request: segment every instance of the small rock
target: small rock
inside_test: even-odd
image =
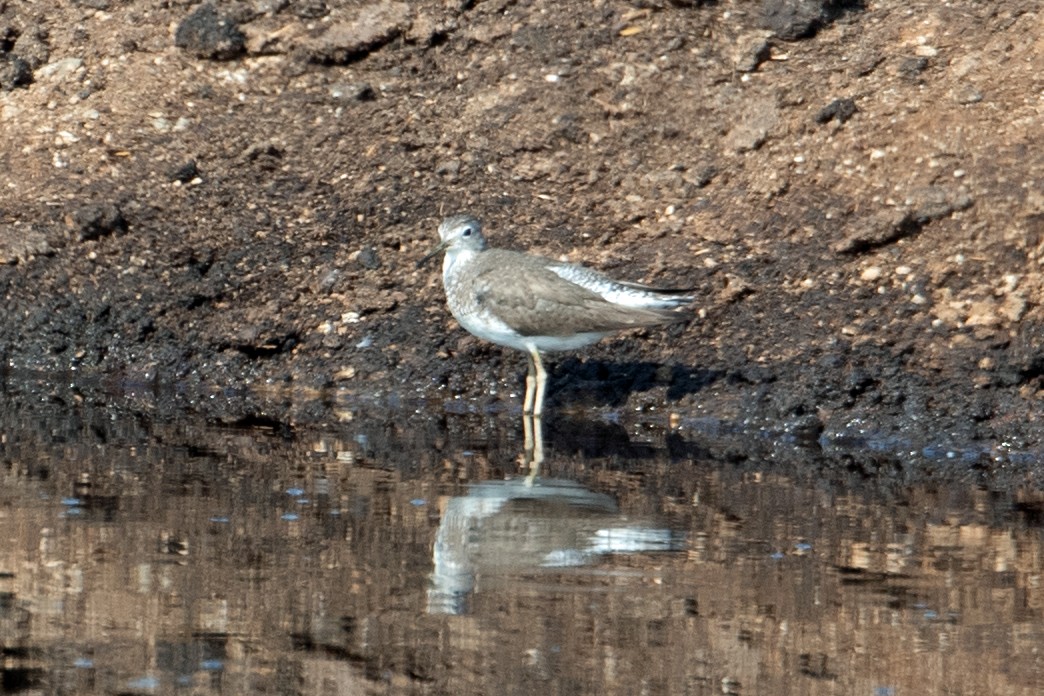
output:
[[[879,280],[882,276],[883,272],[881,268],[877,266],[872,266],[864,269],[860,276],[863,281],[872,282]]]
[[[290,4],[290,0],[260,0],[255,6],[258,11],[264,14],[274,15],[279,13],[286,9]]]
[[[0,227],[0,263],[7,264],[25,263],[37,256],[53,254],[53,250],[49,242],[46,234],[36,229],[23,230],[16,228]]]
[[[48,35],[47,29],[39,25],[23,30],[9,52],[25,60],[33,71],[47,63],[50,52],[47,41]]]
[[[453,19],[448,20],[441,18],[437,20],[428,14],[421,14],[413,19],[410,26],[406,32],[405,37],[410,42],[424,46],[430,46],[441,38],[446,36],[451,32],[457,29],[457,22]]]
[[[957,103],[966,105],[980,102],[983,98],[982,93],[972,85],[966,84],[962,84],[953,89],[951,94]]]
[[[784,431],[793,438],[803,441],[816,441],[824,431],[824,425],[818,416],[807,414],[788,421],[784,424]]]
[[[333,378],[338,381],[352,380],[356,376],[357,372],[355,366],[347,366],[334,373]]]
[[[718,173],[718,169],[716,165],[712,163],[701,163],[694,168],[685,179],[695,185],[699,188],[703,188],[710,184],[710,183]]]
[[[1013,293],[1006,296],[999,309],[1000,313],[1008,320],[1012,322],[1017,322],[1021,320],[1027,310],[1028,304],[1026,299],[1019,293]]]
[[[309,60],[313,62],[335,64],[343,64],[352,61],[387,43],[402,33],[409,23],[410,7],[406,2],[382,2],[362,7],[354,21],[333,23],[319,36],[304,44],[303,48]]]
[[[929,58],[922,56],[905,57],[899,64],[897,71],[899,76],[907,80],[915,81],[920,79],[922,74],[929,67]]]
[[[855,368],[848,373],[843,384],[844,390],[851,396],[857,396],[865,392],[877,383],[877,379],[869,372],[859,368]]]
[[[0,90],[10,91],[18,87],[29,85],[33,79],[31,67],[27,61],[13,54],[0,54]]]
[[[206,4],[201,6],[180,23],[175,34],[175,46],[185,49],[200,58],[222,60],[234,58],[245,51],[246,37],[232,19],[220,15],[213,5]]]
[[[454,159],[437,163],[435,170],[435,174],[453,178],[457,176],[461,168],[461,163],[459,159]]]
[[[853,54],[849,62],[849,73],[856,77],[862,77],[870,74],[885,60],[884,56],[867,48],[859,49],[857,48]]]
[[[291,22],[290,24],[275,28],[266,24],[247,24],[241,27],[246,37],[245,44],[245,51],[252,55],[281,55],[289,53],[302,39],[307,33],[306,25],[302,23]]]
[[[328,15],[330,12],[329,8],[323,0],[297,0],[291,7],[293,14],[302,19],[320,19]]]
[[[769,59],[771,54],[771,48],[769,40],[772,36],[772,31],[763,30],[741,35],[737,38],[733,48],[733,61],[735,69],[740,72],[754,72],[760,64]]]
[[[336,334],[330,334],[325,336],[321,340],[322,347],[332,350],[338,350],[344,347],[345,343],[345,339],[343,336]]]
[[[882,211],[854,223],[853,229],[844,240],[834,245],[834,252],[845,254],[859,254],[917,234],[927,223],[947,216],[956,211],[963,210],[973,205],[973,200],[966,192],[937,186],[918,188],[909,194],[906,200],[907,209]]]
[[[883,210],[855,222],[852,228],[844,239],[833,246],[835,252],[841,254],[858,254],[880,247],[916,233],[920,228],[906,212],[893,210]]]
[[[65,217],[66,224],[74,234],[77,241],[85,241],[94,240],[117,232],[126,230],[127,224],[120,210],[116,205],[109,203],[91,203],[79,207],[67,213]]]
[[[815,0],[762,0],[761,6],[762,26],[772,31],[775,36],[786,41],[792,41],[812,37],[822,25],[824,16],[822,2]]]
[[[722,304],[728,304],[736,302],[754,293],[755,289],[746,279],[734,274],[726,274],[726,285],[718,294],[717,300]]]
[[[70,57],[58,60],[47,64],[41,67],[37,72],[37,77],[41,79],[52,78],[56,81],[63,81],[69,78],[81,68],[83,64],[83,59]]]
[[[853,100],[848,98],[840,98],[834,100],[822,108],[815,117],[816,122],[822,124],[826,123],[834,119],[841,123],[847,122],[858,110]]]
[[[774,100],[768,99],[762,99],[750,103],[746,111],[740,115],[739,123],[726,135],[724,140],[726,147],[738,153],[750,151],[758,149],[766,140],[770,131],[779,123],[779,110]]]
[[[981,64],[981,56],[976,53],[969,53],[961,56],[950,63],[949,67],[949,71],[954,78],[963,79],[979,69]]]
[[[376,250],[371,247],[366,247],[359,252],[356,260],[364,268],[370,270],[375,270],[381,266]]]
[[[340,84],[330,87],[330,93],[331,97],[338,100],[349,101],[371,101],[376,99],[376,93],[371,85],[366,82],[359,82],[355,83]]]
[[[283,157],[283,148],[280,144],[273,140],[266,140],[251,144],[244,151],[242,157],[245,160],[256,163],[267,169],[272,169],[276,167]]]
[[[910,208],[912,217],[917,223],[921,224],[948,216],[954,212],[970,208],[973,204],[973,200],[970,195],[961,190],[955,190],[940,186],[930,186],[915,189],[907,196],[906,203]]]
[[[968,310],[968,314],[964,322],[966,326],[975,327],[990,327],[999,325],[1001,320],[997,313],[997,304],[990,300],[973,301]]]
[[[312,287],[313,293],[325,295],[330,294],[341,280],[342,274],[340,270],[335,268],[330,270],[322,275]]]
[[[183,164],[175,166],[168,171],[168,179],[171,181],[178,181],[182,183],[187,183],[196,178],[200,174],[195,160],[189,160]]]

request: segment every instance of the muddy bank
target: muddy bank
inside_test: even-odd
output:
[[[286,395],[349,393],[364,399],[418,399],[457,410],[511,410],[519,405],[524,359],[470,338],[448,317],[436,269],[413,266],[433,243],[440,214],[465,209],[483,218],[495,243],[581,261],[621,277],[701,290],[700,319],[687,326],[621,338],[557,360],[550,385],[550,409],[668,412],[793,435],[962,447],[982,453],[973,464],[988,467],[1042,447],[1042,258],[1044,246],[1044,156],[1040,151],[1041,17],[1035,4],[742,2],[221,3],[218,11],[190,3],[100,2],[47,10],[7,3],[0,13],[0,183],[6,195],[0,205],[0,355],[8,369],[81,374],[122,386],[159,384],[203,410],[213,393],[232,415],[294,422],[330,417],[330,408],[301,409]]]

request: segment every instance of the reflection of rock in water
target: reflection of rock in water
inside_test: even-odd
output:
[[[435,541],[433,555],[434,564],[428,596],[428,611],[432,613],[466,614],[468,599],[475,588],[477,577],[484,575],[503,575],[540,569],[583,566],[606,554],[675,551],[684,548],[684,536],[669,529],[656,528],[643,521],[630,521],[618,512],[615,501],[609,496],[591,491],[572,481],[564,480],[538,479],[530,485],[520,480],[487,482],[471,486],[467,495],[451,498],[444,510]]]

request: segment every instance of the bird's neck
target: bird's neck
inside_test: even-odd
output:
[[[451,249],[446,252],[443,263],[443,275],[445,279],[450,276],[476,257],[481,252],[469,249]]]

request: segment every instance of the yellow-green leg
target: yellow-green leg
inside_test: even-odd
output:
[[[535,392],[532,412],[535,417],[539,417],[542,415],[547,378],[547,374],[542,362],[539,352],[534,349],[530,349],[530,365],[535,368]]]
[[[526,391],[524,400],[523,411],[524,414],[532,414],[535,396],[536,378],[536,369],[533,357],[534,351],[527,352],[527,360]]]

